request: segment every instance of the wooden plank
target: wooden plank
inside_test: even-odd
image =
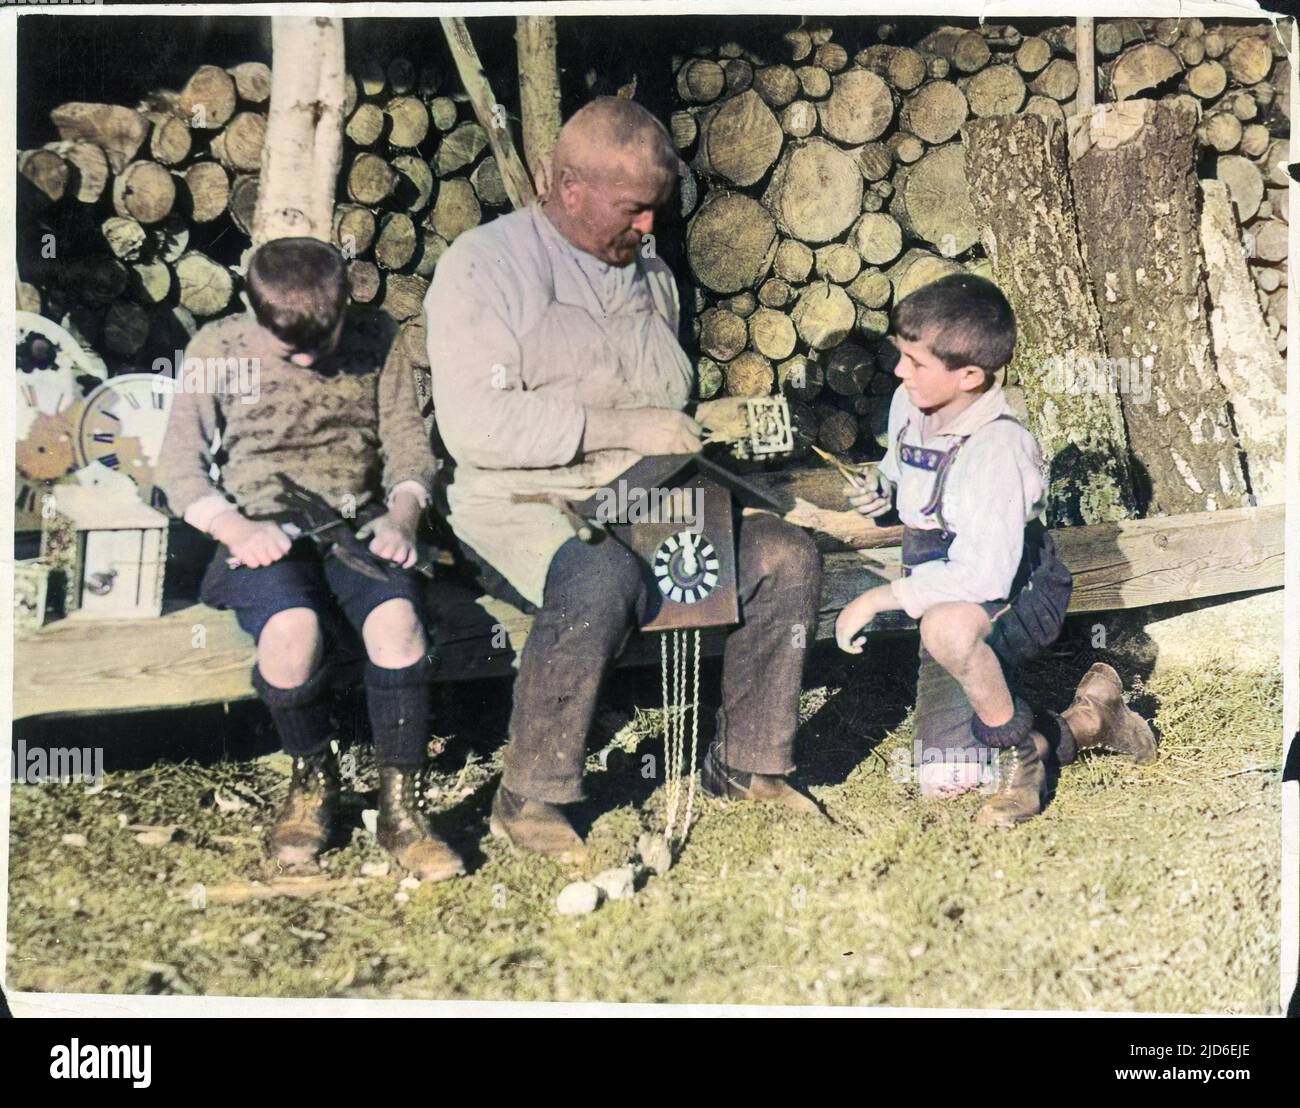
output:
[[[102,622],[62,620],[18,638],[15,653],[14,718],[149,709],[240,700],[254,695],[249,680],[254,657],[253,641],[236,626],[233,615],[196,604],[154,620]],[[1064,529],[1053,533],[1062,556],[1076,577],[1071,612],[1122,609],[1279,587],[1283,584],[1283,505]],[[439,680],[454,681],[509,674],[531,626],[531,618],[504,603],[476,596],[463,586],[451,585],[438,589],[434,606],[443,656]],[[897,574],[897,549],[826,554],[817,639],[831,638],[837,613],[854,595]],[[658,642],[637,636],[620,662],[628,666],[658,661]],[[705,651],[716,654],[721,649],[722,632],[705,635]],[[914,625],[899,613],[883,626],[904,630]]]
[[[495,98],[464,19],[457,17],[444,17],[440,20],[463,86],[470,98],[476,118],[487,134],[491,150],[496,158],[506,192],[514,208],[522,208],[535,199],[536,195],[531,181],[517,152],[504,115],[505,109]]]

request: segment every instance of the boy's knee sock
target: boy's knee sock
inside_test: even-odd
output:
[[[972,733],[977,740],[991,747],[1002,748],[1019,745],[1024,742],[1033,727],[1034,713],[1027,703],[1018,697],[1013,697],[1013,714],[1010,720],[998,726],[991,726],[983,722],[977,714],[972,716],[971,725]]]
[[[425,764],[432,711],[432,687],[433,666],[427,656],[402,669],[382,668],[368,661],[365,672],[366,694],[375,747],[376,760],[380,765],[414,770]]]
[[[1056,712],[1043,712],[1037,721],[1038,730],[1044,735],[1055,755],[1056,761],[1059,766],[1069,765],[1076,760],[1078,750],[1076,740],[1067,720]]]
[[[325,695],[328,682],[328,668],[322,665],[304,684],[290,688],[278,688],[267,683],[260,670],[255,666],[252,681],[259,696],[268,709],[285,751],[296,757],[317,754],[327,746],[332,734],[330,711]]]

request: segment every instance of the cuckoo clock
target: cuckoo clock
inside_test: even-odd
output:
[[[646,456],[575,509],[582,516],[596,521],[641,558],[650,588],[650,599],[642,630],[660,631],[728,626],[739,621],[736,563],[735,519],[739,509],[749,507],[780,511],[778,503],[764,490],[700,455]]]

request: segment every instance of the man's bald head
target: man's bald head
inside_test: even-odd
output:
[[[630,265],[652,229],[655,211],[670,198],[681,164],[666,129],[649,111],[632,101],[615,97],[601,97],[584,106],[564,124],[552,155],[550,181],[543,207],[553,223],[575,246],[614,266]]]
[[[656,170],[675,178],[678,172],[679,161],[671,139],[660,121],[642,106],[628,99],[607,96],[594,99],[573,115],[562,127],[552,158],[553,179],[559,180],[565,168],[584,178],[614,175],[640,174]]]

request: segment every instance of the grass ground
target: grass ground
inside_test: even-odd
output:
[[[325,875],[339,880],[314,898],[215,904],[232,883],[274,876],[263,863],[258,839],[286,785],[284,758],[165,761],[110,773],[101,792],[74,786],[15,786],[12,803],[8,989],[284,996],[892,1005],[1256,1013],[1277,1010],[1281,679],[1276,666],[1244,666],[1234,656],[1153,668],[1142,631],[1112,622],[1111,651],[1092,649],[1089,629],[1081,626],[1029,675],[1042,697],[1059,709],[1091,660],[1112,660],[1163,734],[1162,757],[1148,768],[1101,756],[1065,769],[1044,815],[1009,833],[973,826],[978,797],[928,804],[892,768],[909,747],[914,643],[879,641],[857,662],[819,646],[811,661],[799,743],[802,779],[834,818],[826,823],[743,804],[704,801],[682,858],[666,875],[651,877],[634,897],[581,918],[556,915],[555,896],[576,874],[542,859],[519,857],[486,834],[486,812],[499,767],[508,685],[498,684],[442,690],[438,731],[446,740],[431,794],[442,826],[471,859],[471,877],[405,891],[395,875],[371,876],[385,856],[362,826],[358,797],[348,843],[327,857]],[[640,831],[658,826],[664,797],[640,774],[645,754],[657,755],[657,674],[619,675],[594,737],[584,821],[594,851],[587,873],[631,860]],[[176,839],[161,846],[136,841],[142,825],[177,825]],[[194,886],[207,889],[207,907],[195,907]],[[373,777],[362,757],[359,786]]]

